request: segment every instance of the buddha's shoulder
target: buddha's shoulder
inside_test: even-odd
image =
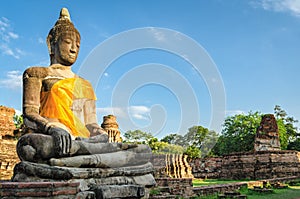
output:
[[[27,78],[29,77],[44,78],[48,76],[49,74],[49,67],[44,67],[36,66],[32,66],[34,67],[30,67],[25,70],[23,74],[23,77]]]

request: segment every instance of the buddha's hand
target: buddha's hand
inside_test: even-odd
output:
[[[88,138],[76,137],[76,140],[78,140],[91,143],[107,143],[108,141],[108,135],[105,133],[101,134],[99,134]]]
[[[70,134],[65,130],[61,128],[52,126],[48,128],[48,134],[52,136],[53,137],[54,145],[54,150],[55,156],[60,157],[67,156],[70,154],[71,144],[72,143]]]

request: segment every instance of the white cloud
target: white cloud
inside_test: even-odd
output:
[[[252,4],[253,5],[262,7],[263,9],[278,12],[287,12],[295,16],[300,17],[300,0],[260,0],[258,1],[253,1]]]
[[[154,36],[154,38],[158,41],[165,41],[166,40],[165,35],[164,33],[155,28],[151,28],[150,30],[151,32]]]
[[[128,116],[129,113],[129,117],[140,120],[149,120],[149,118],[150,108],[149,108],[145,106],[131,106],[129,107],[111,107],[97,108],[97,112],[101,115],[107,115],[112,114],[118,117],[124,118]]]
[[[133,118],[141,120],[149,120],[149,118],[150,108],[149,108],[145,106],[132,106],[128,108],[129,110],[129,112]]]
[[[101,114],[102,115],[110,115],[110,114],[114,115],[118,117],[124,117],[126,116],[125,111],[124,109],[117,107],[106,107],[102,108],[97,108],[97,113]]]
[[[2,44],[1,46],[0,44],[0,50],[2,53],[2,54],[14,57],[14,58],[19,59],[20,57],[20,52],[22,52],[18,49],[15,50],[15,51],[12,49],[6,44]]]
[[[39,37],[38,40],[39,45],[40,44],[44,44],[45,42],[43,38]]]
[[[246,112],[241,110],[226,110],[226,116],[230,116],[242,114],[246,114]]]
[[[3,17],[0,19],[0,27],[8,27],[9,26],[8,22],[9,22],[7,18]]]
[[[22,75],[21,71],[9,71],[6,75],[6,79],[1,79],[0,82],[0,87],[3,87],[13,89],[18,89],[22,87]]]
[[[19,35],[17,34],[12,32],[8,32],[8,36],[13,39],[18,39],[19,37]]]
[[[19,38],[19,36],[17,33],[13,32],[12,27],[11,29],[9,21],[7,18],[3,17],[0,20],[0,52],[4,55],[12,56],[13,57],[17,59],[19,59],[21,54],[22,55],[25,54],[23,51],[17,48],[16,47],[14,51],[10,43],[12,39],[15,40]]]

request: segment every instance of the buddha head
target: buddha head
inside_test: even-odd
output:
[[[67,66],[71,66],[76,60],[78,55],[80,44],[80,35],[77,29],[76,29],[71,21],[69,13],[66,8],[62,8],[59,18],[54,26],[50,31],[47,38],[47,42],[50,58],[50,64],[59,64]]]

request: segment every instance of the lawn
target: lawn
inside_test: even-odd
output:
[[[275,191],[272,193],[268,193],[270,194],[264,193],[258,193],[251,190],[245,187],[240,190],[240,193],[247,196],[248,199],[300,199],[300,184],[296,184],[299,186],[289,186],[288,188],[282,189],[272,189]],[[206,186],[220,184],[225,184],[239,182],[244,182],[248,180],[226,180],[208,179],[204,180],[196,179],[193,182],[194,187],[201,186]],[[217,194],[214,194],[216,195],[196,197],[198,199],[218,199]]]
[[[193,185],[194,187],[201,186],[206,186],[220,184],[225,184],[239,182],[244,182],[248,180],[226,180],[210,179],[204,179],[206,180],[198,179],[194,179],[193,181]]]

